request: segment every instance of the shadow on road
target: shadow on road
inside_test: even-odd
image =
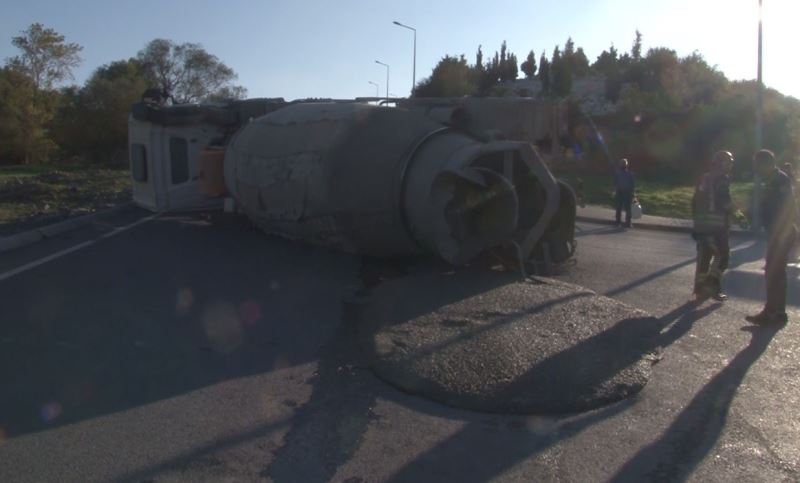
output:
[[[604,294],[610,297],[614,297],[646,283],[666,275],[687,266],[694,265],[697,260],[694,258],[690,258],[660,269],[645,276],[608,291]],[[741,265],[757,260],[763,256],[763,244],[760,240],[743,247],[731,251],[730,267],[735,268]],[[733,272],[726,272],[726,279]]]
[[[290,420],[281,420],[274,422],[261,424],[245,432],[219,439],[212,444],[205,445],[185,453],[180,456],[150,467],[116,477],[114,481],[121,483],[137,483],[153,481],[161,474],[166,471],[186,468],[205,458],[211,457],[215,454],[259,438],[273,431],[279,430],[290,424]]]
[[[756,301],[762,303],[765,301],[765,278],[763,272],[741,271],[732,271],[725,274],[724,281],[724,287],[727,294],[734,297]],[[787,282],[786,301],[788,305],[800,306],[800,279],[798,279],[800,272],[797,268],[791,267],[787,267]]]
[[[740,266],[763,258],[765,254],[765,243],[763,239],[757,239],[744,246],[731,251],[730,264],[730,268],[732,269]]]
[[[390,480],[399,482],[428,480],[485,481],[497,477],[521,461],[544,451],[555,444],[573,437],[592,425],[615,416],[636,402],[633,398],[619,403],[576,416],[546,418],[530,418],[531,426],[523,424],[518,433],[491,432],[482,421],[468,421],[462,429],[426,452],[399,470]],[[563,363],[602,366],[609,361],[589,361],[581,357],[589,345],[604,344],[633,330],[644,337],[650,337],[651,344],[641,344],[641,350],[647,352],[664,348],[678,340],[690,330],[693,324],[719,308],[719,303],[698,309],[697,304],[689,302],[678,307],[647,327],[638,327],[644,319],[633,319],[623,320],[609,330],[579,344],[542,362],[512,384],[508,390],[508,397],[512,397],[515,390],[522,384],[531,384],[530,378],[540,375],[557,373]],[[604,369],[609,376],[631,363],[633,359],[624,359],[612,363]],[[514,448],[509,451],[485,451],[486,447]],[[542,465],[542,472],[552,471],[551,467]],[[547,424],[538,424],[538,420],[548,420]],[[560,475],[549,475],[549,478],[558,479]],[[411,400],[413,408],[421,409]],[[402,398],[399,402],[408,402],[408,398]]]
[[[639,286],[687,266],[695,264],[695,259],[691,258],[674,264],[656,271],[645,276],[625,284],[621,286],[606,292],[605,295],[609,297],[614,297]]]
[[[0,433],[12,437],[87,419],[168,398],[220,382],[317,360],[319,350],[340,323],[340,302],[349,285],[358,283],[357,259],[334,252],[268,237],[241,220],[223,219],[210,222],[203,214],[161,218],[3,282],[0,286]]]
[[[512,430],[501,431],[484,421],[468,421],[463,428],[434,447],[424,452],[388,479],[392,482],[447,481],[471,482],[488,481],[501,475],[523,460],[540,453],[561,442],[571,439],[593,425],[622,413],[632,405],[632,401],[625,401],[588,413],[562,419],[540,418],[508,418],[505,422]],[[542,464],[539,481],[558,480],[559,474],[547,474],[554,471],[553,466]],[[495,448],[507,448],[500,452]]]
[[[729,409],[738,388],[750,368],[766,350],[778,329],[771,329],[746,327],[752,334],[750,342],[728,365],[708,382],[657,440],[641,450],[628,461],[611,480],[617,482],[642,481],[685,481],[714,447],[725,425]]]

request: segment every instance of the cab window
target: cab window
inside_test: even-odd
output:
[[[146,182],[148,178],[146,148],[143,144],[137,143],[131,144],[131,170],[133,179],[138,182]]]
[[[186,182],[189,178],[188,142],[185,138],[172,137],[169,144],[170,150],[171,178],[172,184],[178,184]]]

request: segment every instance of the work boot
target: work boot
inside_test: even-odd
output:
[[[778,326],[786,324],[788,321],[788,317],[786,313],[777,313],[762,311],[761,313],[754,315],[749,315],[745,317],[747,321],[760,326]]]
[[[697,274],[695,280],[693,294],[695,301],[700,302],[704,301],[715,296],[720,290],[711,285],[709,275]]]
[[[724,294],[721,287],[721,274],[715,273],[709,273],[705,281],[706,285],[711,297],[716,301],[721,302],[725,301],[727,299],[727,295]]]

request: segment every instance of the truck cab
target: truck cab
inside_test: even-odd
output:
[[[225,103],[173,105],[167,106],[145,102],[134,104],[129,120],[129,153],[133,200],[138,205],[155,212],[205,209],[222,206],[222,197],[217,193],[209,193],[202,189],[204,172],[199,161],[203,152],[212,147],[222,147],[233,133],[250,120],[285,105],[284,99],[252,99]]]

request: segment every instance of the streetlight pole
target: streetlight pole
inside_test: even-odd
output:
[[[387,77],[386,82],[386,99],[388,102],[389,98],[389,83],[390,67],[388,64],[375,60],[375,64],[376,63],[385,67],[386,67],[386,73]]]
[[[762,72],[762,31],[763,15],[762,0],[759,0],[758,46],[757,77],[756,119],[755,148],[756,152],[763,148],[763,92],[764,90]],[[752,219],[752,229],[757,232],[760,228],[760,210],[761,188],[761,180],[758,172],[754,170],[753,206]]]
[[[396,21],[394,21],[393,24],[413,31],[413,59],[412,82],[412,87],[410,96],[412,96],[415,88],[416,68],[416,36],[417,32],[415,28],[409,26]]]
[[[763,20],[762,0],[759,0],[759,13],[758,36],[758,51],[757,74],[757,95],[756,118],[756,149],[758,150],[763,147],[763,90],[762,63],[762,48],[763,44],[762,37],[762,26]]]
[[[376,97],[380,96],[379,95],[379,85],[376,83],[372,81],[368,81],[368,83],[374,85],[376,89]]]

